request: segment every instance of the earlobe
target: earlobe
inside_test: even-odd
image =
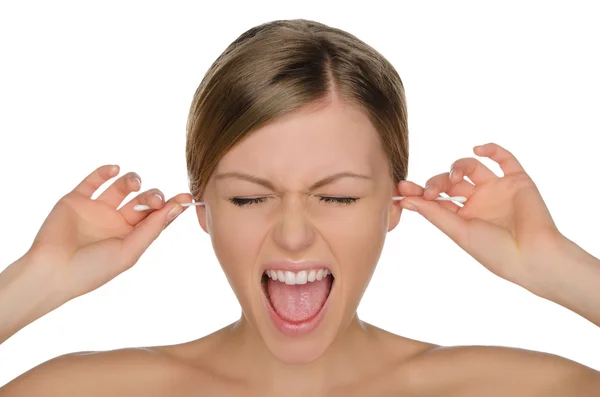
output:
[[[198,205],[200,206],[196,206],[196,212],[199,223],[202,229],[208,234],[207,219],[207,213],[205,205]]]
[[[400,182],[392,188],[392,197],[389,198],[391,203],[389,208],[388,221],[388,232],[392,231],[399,223],[403,207],[400,205],[401,201],[397,201],[393,200],[393,196],[402,196],[400,186]]]
[[[390,206],[388,218],[388,232],[392,231],[398,224],[400,220],[402,209],[399,203],[400,202],[393,202]]]

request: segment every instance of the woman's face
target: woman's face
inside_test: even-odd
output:
[[[335,99],[326,104],[313,105],[289,114],[252,133],[223,157],[211,178],[204,195],[205,207],[196,207],[201,227],[210,234],[216,255],[241,305],[245,318],[258,333],[272,354],[284,362],[292,363],[309,362],[319,357],[346,328],[353,317],[378,261],[387,232],[395,227],[400,217],[400,208],[390,199],[397,192],[389,173],[388,163],[377,132],[364,113]],[[325,276],[324,268],[332,275],[319,277],[319,271]]]

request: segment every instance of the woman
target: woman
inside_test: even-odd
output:
[[[474,148],[474,154],[497,161],[505,174],[499,178],[475,158],[457,159],[450,172],[432,176],[425,189],[406,180],[408,159],[407,116],[402,83],[396,71],[380,54],[348,33],[308,20],[270,22],[250,30],[233,42],[210,68],[195,95],[188,122],[187,161],[191,194],[183,193],[165,202],[161,191],[148,190],[117,210],[128,193],[141,189],[140,177],[131,172],[118,179],[95,200],[89,199],[101,185],[118,174],[118,167],[100,166],[57,203],[37,234],[29,251],[0,274],[0,343],[36,319],[76,297],[92,291],[134,265],[148,247],[184,208],[179,203],[202,200],[205,204],[195,208],[201,228],[210,235],[216,255],[243,309],[240,320],[204,338],[178,345],[69,354],[41,364],[0,389],[0,396],[63,395],[292,396],[463,395],[591,396],[600,394],[600,373],[559,356],[490,346],[447,348],[394,335],[358,319],[356,309],[378,261],[387,232],[397,227],[403,209],[418,211],[493,273],[570,309],[600,326],[600,262],[559,233],[532,180],[509,151],[493,143]],[[468,198],[464,206],[434,199],[441,193]],[[137,204],[149,205],[151,211],[134,211]],[[393,196],[409,196],[396,202]]]

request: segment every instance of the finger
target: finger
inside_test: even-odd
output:
[[[465,175],[476,185],[485,183],[491,180],[500,178],[495,173],[477,159],[471,157],[469,158],[462,158],[456,161],[451,165],[450,178],[451,181],[461,181]]]
[[[413,182],[404,180],[399,183],[398,190],[401,196],[412,197],[414,196],[423,198],[424,188]],[[461,207],[455,203],[451,201],[445,201],[439,200],[438,204],[444,207],[453,212],[457,212]],[[402,208],[407,208],[401,203],[405,201],[404,199],[400,201],[400,203]],[[436,194],[429,199],[433,199],[440,194]]]
[[[442,192],[446,193],[451,196],[464,196],[468,199],[473,193],[475,189],[475,186],[469,182],[460,178],[458,182],[451,182],[448,171],[437,175],[429,179],[426,184],[424,193],[423,195],[425,199],[434,199]]]
[[[398,183],[398,190],[401,196],[423,196],[424,188],[417,184],[411,181],[403,180]]]
[[[184,193],[186,194],[181,194],[177,196],[176,197],[177,202],[180,203],[187,203],[192,202],[192,195],[188,193]],[[179,215],[173,219],[169,220],[168,220],[166,225],[164,229],[163,230],[165,229],[176,220]],[[183,207],[185,211],[187,207]]]
[[[104,202],[111,207],[116,209],[123,201],[129,193],[140,190],[141,186],[141,179],[139,175],[134,172],[130,172],[125,174],[112,183],[102,194],[98,196],[96,200]]]
[[[108,180],[118,174],[120,169],[118,165],[104,165],[99,167],[91,173],[78,184],[72,191],[89,198],[95,193],[98,188]]]
[[[494,143],[489,143],[479,146],[475,146],[473,149],[475,154],[483,157],[487,157],[498,163],[503,171],[504,175],[508,175],[517,173],[526,172],[525,171],[520,163],[512,153],[499,145]]]
[[[405,205],[412,204],[420,214],[460,246],[465,247],[467,243],[468,229],[468,221],[460,216],[454,211],[450,210],[436,201],[431,201],[416,197],[412,197],[401,201],[406,201]]]
[[[153,211],[162,208],[164,204],[164,195],[159,189],[151,189],[140,194],[131,200],[118,210],[130,225],[134,226],[149,215]],[[134,211],[133,207],[139,204],[148,205],[151,210],[141,211]]]
[[[154,211],[147,216],[144,220],[136,225],[133,229],[123,240],[123,244],[122,267],[128,268],[139,259],[143,253],[171,222],[167,222],[167,215],[171,209],[178,207],[181,211],[178,216],[185,211],[187,207],[183,207],[178,204],[192,201],[190,193],[184,193],[176,196],[171,199],[159,210]]]

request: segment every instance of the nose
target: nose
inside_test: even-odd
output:
[[[306,214],[306,206],[299,200],[294,200],[294,202],[289,201],[282,206],[281,212],[274,228],[273,235],[275,242],[287,251],[298,252],[303,250],[311,245],[314,241],[315,235],[315,231]]]

